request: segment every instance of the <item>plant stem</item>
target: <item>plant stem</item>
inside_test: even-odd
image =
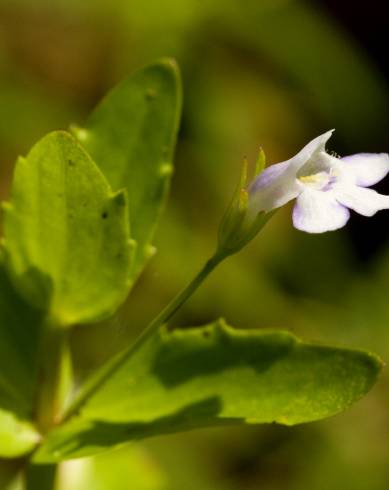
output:
[[[216,254],[210,259],[209,259],[200,271],[195,277],[160,313],[146,328],[137,339],[131,350],[136,348],[143,344],[158,328],[164,324],[174,315],[193,293],[194,293],[207,277],[224,258],[225,257],[218,254]]]
[[[43,436],[54,426],[60,421],[64,411],[64,405],[70,390],[72,378],[71,360],[68,341],[69,331],[48,315],[42,326],[42,338],[40,348],[40,370],[38,374],[38,391],[36,396],[35,413],[36,424]],[[56,475],[57,465],[33,465],[28,459],[24,470],[25,490],[54,490],[56,483]]]
[[[37,425],[42,434],[47,433],[52,427],[58,423],[63,413],[65,401],[70,389],[71,379],[71,361],[68,342],[69,331],[58,324],[50,318],[44,323],[41,347],[41,365],[38,382],[39,390],[37,394],[36,409],[36,417]]]
[[[198,274],[195,277],[151,322],[136,340],[134,344],[125,349],[116,356],[106,365],[88,382],[83,390],[79,394],[64,415],[66,419],[75,414],[78,410],[93,394],[127,359],[131,355],[141,346],[163,325],[167,322],[199,287],[207,277],[227,255],[216,252],[205,264]]]
[[[56,483],[56,475],[57,465],[27,465],[25,472],[25,490],[54,490]]]

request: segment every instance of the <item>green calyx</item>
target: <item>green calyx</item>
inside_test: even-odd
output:
[[[246,157],[243,162],[240,179],[237,187],[231,202],[227,209],[219,227],[218,236],[218,247],[217,254],[221,256],[227,256],[236,253],[254,238],[272,216],[274,212],[261,212],[255,215],[250,212],[249,187],[251,180],[248,179],[248,163]],[[258,176],[265,168],[266,160],[264,150],[260,148],[255,168],[254,178]]]

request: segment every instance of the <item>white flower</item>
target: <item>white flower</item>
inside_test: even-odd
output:
[[[382,195],[367,187],[374,185],[385,177],[389,171],[389,156],[385,153],[375,154],[363,153],[341,158],[337,158],[327,153],[325,149],[325,144],[331,136],[333,131],[329,131],[310,142],[295,156],[289,160],[270,166],[257,176],[249,188],[249,208],[251,212],[257,213],[263,211],[268,212],[281,206],[297,197],[293,212],[293,223],[296,228],[311,233],[320,233],[341,228],[346,224],[350,216],[349,208],[365,216],[373,216],[378,210],[389,209],[389,196]]]

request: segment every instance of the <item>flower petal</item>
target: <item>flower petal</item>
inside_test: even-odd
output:
[[[317,152],[323,152],[325,149],[325,145],[332,134],[333,129],[319,136],[306,145],[299,153],[289,160],[270,166],[260,173],[250,186],[249,190],[250,202],[250,208],[253,212],[268,211],[275,209],[285,204],[299,195],[302,188],[301,184],[297,181],[296,176],[299,169]]]
[[[342,171],[351,176],[356,184],[363,187],[368,187],[373,185],[382,180],[389,172],[389,155],[386,153],[373,154],[375,153],[362,153],[344,157],[339,160]]]
[[[278,208],[298,196],[301,191],[301,186],[295,177],[294,173],[288,171],[289,162],[284,162],[270,166],[264,170],[256,180],[251,185],[249,189],[249,210],[255,214],[261,211],[269,211]]]
[[[340,185],[335,188],[333,192],[338,202],[365,216],[373,216],[378,211],[384,209],[389,209],[389,196],[380,194],[373,190],[361,187],[348,185],[349,186],[340,186]]]
[[[296,172],[315,154],[325,151],[325,146],[330,137],[331,137],[334,130],[331,130],[317,137],[311,141],[297,154],[287,162],[293,167]]]
[[[297,200],[293,210],[293,223],[295,228],[311,233],[321,233],[338,229],[344,226],[347,222],[350,216],[349,210],[337,202],[332,192],[325,192],[312,189],[306,189],[300,195]]]

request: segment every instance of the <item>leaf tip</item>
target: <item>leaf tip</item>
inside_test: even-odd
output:
[[[147,259],[151,258],[156,254],[157,250],[158,249],[154,246],[150,244],[147,244],[144,248],[144,252]]]
[[[159,168],[159,175],[162,177],[168,177],[172,175],[174,168],[172,164],[170,163],[162,163]]]
[[[113,193],[111,197],[112,202],[118,206],[119,207],[124,207],[128,206],[128,200],[127,191],[124,189],[118,191]]]
[[[374,379],[372,383],[373,384],[377,378],[378,378],[386,364],[378,355],[371,352],[362,352],[364,353],[366,357],[366,361],[370,364],[370,366],[374,372],[373,375],[374,375]]]
[[[74,124],[70,125],[69,129],[71,133],[79,142],[84,143],[88,140],[90,136],[90,132],[86,129],[78,126]]]
[[[176,59],[172,57],[164,57],[159,60],[159,64],[174,72],[176,72],[174,73],[179,76],[180,72],[179,66]]]
[[[131,238],[128,241],[128,245],[131,250],[135,250],[137,246],[137,241]]]

